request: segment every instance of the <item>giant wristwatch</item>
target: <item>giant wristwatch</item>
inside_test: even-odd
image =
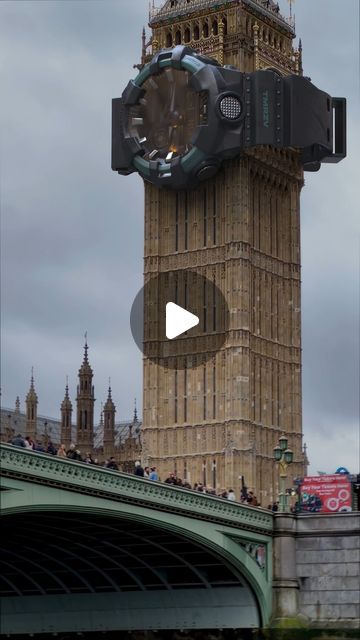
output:
[[[274,147],[299,149],[304,170],[317,171],[323,162],[337,162],[346,156],[346,99],[333,98],[313,85],[309,79],[295,75],[283,76],[272,69],[245,74],[230,66],[221,67],[215,60],[203,56],[188,47],[178,46],[157,53],[150,63],[145,65],[137,77],[129,82],[121,97],[113,100],[112,115],[112,169],[124,175],[137,171],[145,179],[160,187],[176,189],[188,189],[215,175],[224,159],[235,157],[247,148],[262,145],[270,145]]]

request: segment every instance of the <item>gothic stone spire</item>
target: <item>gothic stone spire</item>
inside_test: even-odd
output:
[[[37,413],[38,397],[35,390],[34,381],[34,370],[32,366],[31,375],[30,387],[26,399],[26,435],[36,440],[37,430]]]
[[[94,439],[94,406],[95,400],[93,383],[92,385],[93,372],[88,359],[88,352],[87,333],[85,333],[84,358],[81,366],[79,370],[79,383],[77,387],[77,442],[80,448],[86,451],[92,451]]]

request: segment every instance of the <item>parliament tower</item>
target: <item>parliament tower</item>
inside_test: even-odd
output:
[[[27,437],[28,436],[35,441],[37,436],[36,428],[37,422],[37,415],[38,397],[35,390],[33,368],[31,375],[30,387],[28,393],[26,397],[26,427],[25,432]],[[17,398],[16,409],[19,414],[20,405]]]
[[[61,404],[61,442],[68,449],[71,443],[72,439],[72,404],[69,396],[69,392],[68,381],[65,388],[65,395],[62,403]]]
[[[199,481],[217,488],[233,488],[238,496],[242,477],[264,507],[278,495],[278,473],[273,457],[273,449],[281,435],[286,434],[294,454],[290,478],[304,474],[305,464],[302,441],[301,387],[300,238],[300,192],[303,185],[303,174],[297,151],[261,147],[249,150],[236,159],[225,162],[218,175],[192,191],[175,193],[145,183],[145,279],[156,273],[189,269],[201,273],[221,289],[229,306],[230,324],[225,345],[205,361],[194,345],[194,354],[179,359],[178,367],[168,368],[144,359],[143,462],[158,466],[162,480],[171,470],[193,483]],[[169,0],[150,12],[151,42],[149,52],[143,37],[143,64],[159,49],[184,44],[215,58],[223,65],[232,65],[242,71],[272,68],[283,74],[302,74],[301,47],[293,49],[294,30],[272,0]]]
[[[88,345],[86,339],[84,349],[84,355],[83,362],[79,370],[79,383],[77,387],[77,395],[76,399],[77,405],[77,442],[80,448],[84,453],[92,451],[94,446],[94,405],[95,401],[94,392],[94,387],[92,383],[93,377],[93,372],[88,359]]]

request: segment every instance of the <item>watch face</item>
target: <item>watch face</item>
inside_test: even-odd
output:
[[[206,94],[194,91],[189,85],[190,75],[188,71],[167,68],[158,75],[151,76],[141,85],[145,93],[139,104],[130,108],[128,126],[130,134],[138,139],[144,151],[143,158],[148,161],[152,160],[167,162],[190,151],[193,145],[192,140],[194,132],[197,126],[206,122],[207,110],[207,99]]]

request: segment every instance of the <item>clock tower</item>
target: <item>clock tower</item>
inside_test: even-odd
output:
[[[290,477],[301,476],[306,472],[302,438],[301,388],[300,215],[299,204],[304,175],[298,151],[263,146],[245,150],[238,158],[225,161],[217,174],[190,191],[169,191],[145,182],[145,279],[160,273],[188,270],[199,273],[217,286],[225,297],[230,313],[225,345],[203,356],[194,340],[193,353],[178,358],[178,366],[169,367],[144,358],[143,423],[142,430],[144,463],[158,467],[161,480],[173,471],[191,483],[200,482],[218,489],[234,489],[238,498],[242,480],[255,494],[263,507],[278,497],[278,475],[272,450],[284,433],[294,454]],[[143,65],[159,50],[182,44],[214,58],[222,65],[232,65],[244,73],[269,68],[284,74],[302,74],[301,49],[293,49],[294,27],[280,14],[278,5],[271,0],[169,0],[150,12],[151,55],[143,48]]]

